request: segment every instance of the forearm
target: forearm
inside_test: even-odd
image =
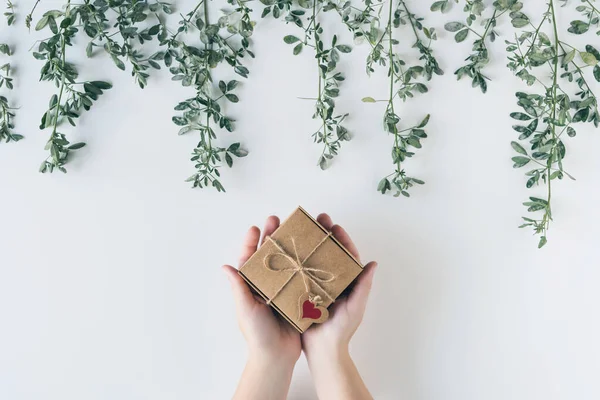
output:
[[[307,356],[309,366],[319,399],[332,400],[372,400],[373,398],[370,394],[349,354],[347,346],[341,348],[332,350],[332,349],[321,351],[314,349]]]
[[[236,391],[233,400],[285,400],[287,396],[295,363],[279,360],[275,360],[258,356],[251,356],[248,360]]]

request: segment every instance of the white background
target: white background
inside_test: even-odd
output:
[[[25,140],[0,146],[0,397],[7,400],[180,399],[226,399],[232,394],[246,359],[245,343],[237,328],[228,285],[219,267],[224,263],[236,263],[241,239],[247,228],[273,214],[284,217],[300,204],[312,213],[327,212],[350,232],[361,251],[362,261],[377,260],[380,264],[366,318],[352,343],[352,355],[375,398],[421,400],[596,399],[600,397],[599,235],[600,191],[598,184],[600,135],[590,127],[580,128],[577,137],[567,141],[566,169],[578,179],[555,184],[554,217],[547,247],[539,251],[530,232],[517,229],[527,196],[544,193],[542,188],[527,190],[522,170],[512,170],[510,141],[517,137],[508,114],[516,110],[514,92],[525,88],[507,69],[502,40],[492,46],[492,62],[486,73],[493,78],[486,96],[452,74],[471,50],[467,42],[457,46],[442,25],[462,14],[457,6],[450,15],[428,12],[429,2],[412,1],[414,9],[441,32],[434,50],[447,74],[432,81],[430,92],[398,107],[406,124],[416,123],[429,111],[432,115],[423,149],[405,165],[409,172],[427,182],[408,199],[380,195],[375,189],[379,179],[392,171],[390,152],[392,139],[380,129],[384,104],[361,104],[362,96],[385,97],[385,71],[370,79],[364,74],[365,44],[343,57],[340,67],[347,77],[338,102],[339,112],[351,112],[347,125],[353,135],[329,171],[321,172],[315,164],[321,149],[309,136],[318,126],[311,118],[314,103],[297,99],[316,95],[316,69],[310,52],[295,57],[281,38],[298,30],[279,21],[258,19],[263,6],[253,3],[258,23],[252,45],[258,58],[248,63],[252,76],[239,87],[240,104],[227,106],[227,112],[238,120],[236,133],[219,135],[223,145],[239,139],[251,154],[223,173],[227,194],[191,189],[182,181],[194,171],[188,156],[198,138],[179,135],[171,120],[173,106],[193,92],[171,81],[167,71],[154,75],[145,90],[136,89],[128,73],[118,71],[104,55],[85,60],[83,40],[67,54],[80,68],[82,79],[107,79],[115,85],[80,121],[76,129],[64,128],[74,141],[85,140],[89,146],[77,152],[67,174],[42,175],[37,172],[49,132],[36,128],[54,89],[50,83],[37,81],[42,63],[33,58],[27,48],[47,33],[27,32],[22,22],[33,1],[21,0],[18,4],[18,27],[2,29],[2,38],[15,47],[16,88],[9,96],[20,108],[16,123]],[[296,368],[290,399],[316,398],[303,357]],[[414,60],[409,30],[401,50]],[[343,28],[331,23],[344,42],[351,44],[351,37]],[[43,1],[38,13],[61,5],[57,1]],[[529,2],[528,11],[544,9],[544,1]],[[571,14],[561,9],[561,25],[566,28]],[[185,13],[195,5],[188,0],[177,9]],[[506,19],[497,30],[513,32]]]

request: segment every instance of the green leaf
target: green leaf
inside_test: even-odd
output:
[[[463,41],[467,38],[469,31],[468,29],[464,29],[464,30],[458,32],[455,36],[455,40],[458,44],[459,43]]]
[[[49,21],[49,17],[47,16],[43,16],[38,22],[35,27],[35,31],[39,31],[45,28]]]
[[[113,55],[111,55],[111,58],[117,67],[122,70],[125,70],[125,64],[117,57]]]
[[[239,102],[239,99],[237,95],[230,93],[229,93],[225,95],[226,98],[233,103],[235,103]]]
[[[112,84],[109,83],[104,81],[91,81],[89,83],[97,88],[104,90],[107,90],[112,88]]]
[[[594,56],[597,61],[600,61],[600,53],[597,49],[590,45],[586,45],[586,52],[590,53]]]
[[[576,55],[576,50],[572,50],[564,56],[563,61],[563,66],[568,64],[573,61]]]
[[[514,163],[513,168],[518,168],[522,167],[530,162],[530,158],[521,156],[516,156],[511,158]]]
[[[509,115],[514,119],[523,121],[528,120],[532,119],[531,118],[529,115],[522,113],[518,112],[514,112]]]
[[[517,28],[521,28],[529,24],[529,20],[525,18],[516,18],[511,20],[513,27]]]
[[[365,97],[361,99],[362,102],[369,103],[374,103],[377,101],[374,98],[370,97]]]
[[[466,27],[463,23],[459,22],[449,22],[444,25],[444,27],[447,31],[452,32],[457,32],[462,29]]]
[[[443,0],[445,1],[437,1],[432,4],[430,8],[430,10],[434,12],[436,11],[440,11],[444,12],[447,11],[448,7],[448,0]]]
[[[547,242],[547,240],[546,236],[542,236],[541,235],[540,240],[538,244],[538,248],[542,248]]]
[[[596,65],[593,70],[593,74],[595,79],[599,82],[600,82],[600,65]]]
[[[377,191],[382,192],[380,193],[385,194],[387,190],[391,190],[391,184],[390,182],[386,177],[379,182],[377,189]]]
[[[69,146],[68,147],[69,150],[76,150],[86,146],[86,143],[82,142],[77,142],[79,143],[75,143]]]
[[[595,54],[593,54],[589,52],[580,52],[580,55],[583,62],[588,65],[593,66],[591,65],[595,65],[599,62],[598,61],[594,55]]]
[[[303,43],[298,43],[293,49],[293,55],[299,55],[303,48]]]
[[[511,144],[512,148],[518,153],[525,155],[527,155],[527,151],[518,143],[514,141],[512,141]]]
[[[417,128],[422,128],[426,126],[429,121],[430,117],[430,114],[427,114],[425,118],[417,125]]]
[[[344,45],[339,45],[335,47],[341,52],[344,53],[350,53],[352,49],[351,48],[350,46]]]
[[[230,91],[236,88],[239,82],[236,80],[232,80],[228,82],[226,86],[227,91]]]
[[[185,118],[177,116],[173,116],[175,117],[172,117],[172,121],[177,125],[179,126],[183,126],[187,125],[187,121]]]
[[[285,43],[290,44],[292,44],[299,41],[301,40],[297,37],[292,35],[286,35],[283,39]]]

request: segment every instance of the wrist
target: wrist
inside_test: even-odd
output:
[[[298,359],[290,356],[275,355],[264,352],[251,352],[248,358],[247,364],[255,369],[264,370],[273,370],[275,369],[285,374],[289,372],[290,376]]]
[[[310,370],[316,366],[337,365],[345,362],[350,359],[348,343],[338,343],[329,344],[325,343],[312,344],[305,346],[305,353]]]

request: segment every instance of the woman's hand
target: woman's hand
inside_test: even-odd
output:
[[[349,354],[348,346],[351,339],[362,321],[371,287],[374,274],[377,264],[370,261],[359,276],[347,295],[339,298],[329,309],[329,319],[322,324],[313,324],[302,336],[302,346],[307,358],[317,391],[320,399],[355,399],[360,400],[372,398],[362,380]],[[332,232],[333,236],[355,257],[359,259],[358,250],[344,229],[338,225],[334,225],[330,217],[326,214],[320,214],[317,219],[322,226]]]
[[[288,391],[293,369],[301,353],[301,343],[299,333],[286,321],[279,317],[273,309],[265,303],[263,299],[253,294],[249,286],[232,266],[224,264],[223,268],[231,284],[235,301],[238,323],[249,348],[249,358],[234,398],[247,400],[260,399],[285,399]],[[260,229],[254,226],[250,228],[246,235],[239,263],[243,265],[257,249],[260,237]],[[261,242],[275,231],[279,225],[279,219],[271,215],[266,221]]]

